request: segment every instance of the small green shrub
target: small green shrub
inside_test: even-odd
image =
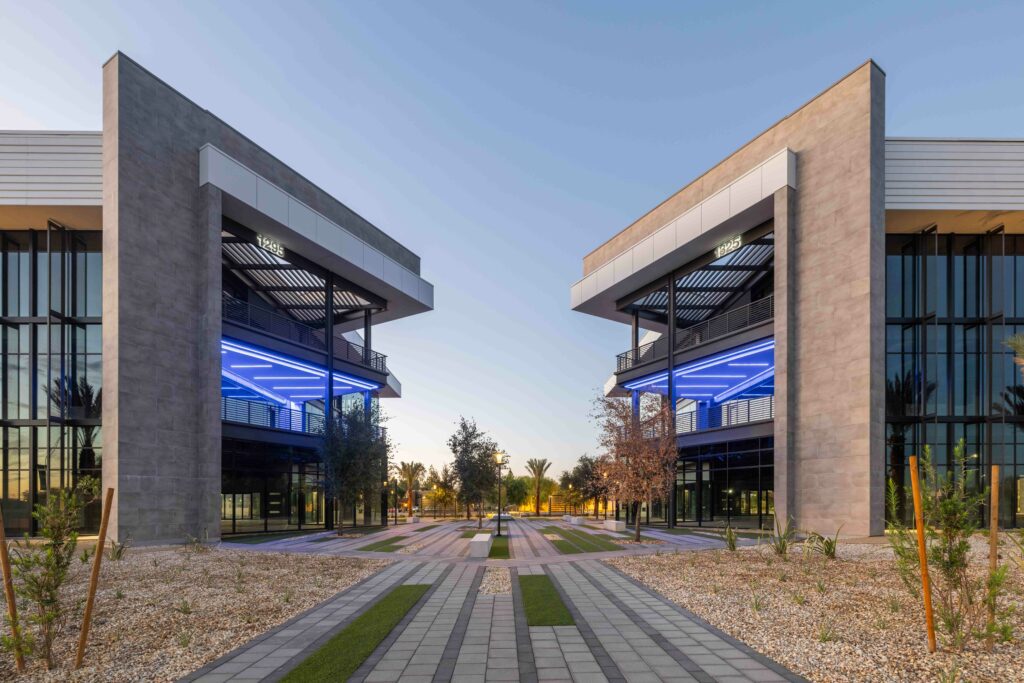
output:
[[[191,614],[192,610],[191,605],[186,599],[182,599],[179,603],[175,608],[175,610],[184,615]]]
[[[1002,638],[1010,631],[1008,610],[999,608],[999,600],[1006,593],[1007,565],[1003,565],[979,578],[970,573],[970,539],[979,529],[979,514],[989,494],[978,486],[978,472],[967,467],[966,443],[962,438],[954,447],[953,464],[941,475],[932,461],[930,447],[924,446],[919,460],[921,504],[926,546],[926,556],[931,575],[937,625],[951,650],[962,650],[970,638]],[[915,598],[920,598],[920,568],[915,530],[904,525],[899,514],[900,497],[897,485],[891,479],[888,484],[887,505],[889,513],[888,538],[896,559],[897,572],[904,585]],[[994,623],[988,623],[989,609],[997,614]]]
[[[765,608],[767,604],[765,595],[753,592],[751,600],[751,607],[754,612],[760,614]]]
[[[16,542],[11,549],[11,569],[16,597],[30,604],[23,622],[35,630],[24,629],[20,623],[17,632],[0,637],[0,643],[10,651],[36,657],[43,662],[48,671],[57,666],[54,657],[54,643],[65,627],[71,611],[62,590],[70,575],[77,548],[78,532],[82,511],[87,504],[96,498],[99,488],[99,481],[91,477],[83,477],[74,490],[51,490],[46,493],[44,502],[35,506],[32,516],[37,520],[42,542],[30,542],[27,535],[24,541]]]
[[[110,541],[110,546],[107,551],[107,556],[110,561],[121,561],[124,557],[131,544],[131,539],[130,537],[123,542]]]
[[[812,550],[817,553],[828,559],[836,559],[839,534],[842,527],[840,526],[835,535],[831,537],[821,535],[820,533],[814,532],[809,536],[808,541]]]
[[[775,532],[768,538],[768,543],[776,555],[786,557],[794,541],[796,533],[792,526],[792,518],[788,518],[784,526],[780,526],[779,520],[775,519]]]
[[[793,595],[793,602],[799,606],[803,606],[806,602],[806,597],[802,593],[796,592]]]
[[[729,551],[737,551],[737,535],[735,530],[730,526],[726,526],[724,533],[724,540]]]
[[[832,642],[838,640],[838,635],[830,622],[825,622],[819,626],[818,635],[818,641],[823,643]]]
[[[824,580],[819,578],[815,583],[815,587],[818,593],[824,595],[826,591],[826,584]]]

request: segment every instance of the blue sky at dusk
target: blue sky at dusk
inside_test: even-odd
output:
[[[569,311],[569,285],[580,277],[582,256],[690,180],[871,56],[887,73],[888,135],[1024,137],[1024,3],[778,2],[306,2],[56,3],[0,1],[0,129],[100,129],[101,64],[116,50],[121,50],[356,210],[422,257],[424,277],[435,284],[436,311],[377,327],[373,340],[404,385],[404,399],[385,402],[402,459],[439,464],[448,458],[445,441],[460,413],[472,417],[510,452],[514,472],[531,456],[553,459],[555,474],[596,445],[589,405],[629,342],[627,327]]]

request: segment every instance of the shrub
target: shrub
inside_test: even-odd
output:
[[[129,538],[125,541],[120,543],[112,540],[107,551],[107,556],[110,561],[118,561],[122,560],[131,544],[131,538]]]
[[[724,540],[729,551],[737,551],[737,535],[735,530],[730,526],[726,526],[724,532]]]
[[[47,493],[44,503],[36,505],[32,514],[37,521],[43,542],[30,542],[27,536],[12,548],[11,565],[16,597],[30,604],[24,622],[35,630],[3,637],[2,645],[9,650],[35,656],[50,670],[55,667],[53,645],[65,626],[69,615],[69,608],[62,599],[62,589],[68,579],[76,553],[79,526],[83,508],[96,497],[99,487],[98,480],[84,476],[74,490],[52,490]]]
[[[838,639],[838,635],[830,622],[826,622],[820,625],[818,633],[818,641],[823,643],[832,642]]]
[[[809,537],[808,540],[813,551],[820,554],[828,559],[836,559],[838,543],[839,533],[842,527],[840,526],[835,535],[831,537],[822,535],[816,532],[812,533]]]
[[[976,473],[968,472],[965,442],[962,438],[954,449],[954,463],[945,475],[940,475],[932,462],[930,448],[924,446],[919,464],[921,474],[920,493],[926,541],[926,558],[933,577],[932,586],[938,627],[951,649],[961,650],[969,638],[1005,637],[1009,630],[1004,613],[996,609],[999,599],[1005,592],[1007,567],[1003,565],[979,578],[970,571],[970,537],[979,530],[978,515],[987,497],[987,490],[972,491],[971,481],[976,479]],[[888,537],[896,559],[897,570],[902,581],[915,597],[920,597],[920,568],[914,531],[903,525],[896,513],[899,502],[896,484],[889,480],[887,501],[890,517]],[[988,624],[988,612],[990,607],[996,610],[995,624]]]
[[[775,532],[768,538],[768,543],[776,555],[782,556],[786,556],[794,541],[795,535],[795,531],[792,526],[792,518],[788,518],[784,527],[780,527],[778,519],[775,520]]]

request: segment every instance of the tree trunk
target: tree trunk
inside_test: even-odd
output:
[[[478,529],[482,529],[483,509],[483,503],[482,496],[478,502]]]
[[[539,480],[536,487],[536,496],[535,500],[536,504],[535,514],[539,517],[541,515],[540,506],[541,505],[540,500],[541,496],[540,495],[540,490],[541,488]]]
[[[640,525],[640,510],[638,504],[635,514],[634,518],[635,524],[635,535],[634,540],[638,542],[641,540]]]

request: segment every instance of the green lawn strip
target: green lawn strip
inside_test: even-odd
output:
[[[510,559],[509,540],[508,536],[502,536],[493,538],[488,557],[490,559]]]
[[[622,550],[622,547],[610,540],[610,537],[600,534],[592,534],[574,529],[563,529],[564,532],[579,540],[596,549],[591,551],[615,551]]]
[[[575,624],[574,620],[560,597],[551,580],[547,575],[520,575],[519,580],[528,626],[566,626]]]
[[[550,541],[557,551],[558,550],[560,554],[575,554],[585,552],[577,546],[566,540],[554,540]]]
[[[472,529],[468,529],[463,531],[460,535],[461,538],[472,538],[476,535],[480,533],[491,533],[486,529],[479,530],[474,528]]]
[[[620,546],[607,539],[591,534],[574,529],[553,526],[546,529],[547,533],[555,533],[580,548],[581,552],[590,552],[613,551],[622,550]]]
[[[431,529],[437,528],[440,524],[433,524],[427,526],[421,527],[413,530],[413,531],[418,533],[427,531]]]
[[[398,535],[369,544],[358,548],[357,550],[364,551],[389,552],[393,552],[398,549],[398,542],[404,540],[409,537],[402,535]]]
[[[256,544],[260,544],[283,539],[323,532],[322,528],[315,530],[306,530],[286,532],[274,532],[259,534],[253,534],[237,536],[227,536],[222,540],[229,543]]]
[[[548,526],[541,529],[542,534],[552,534],[560,536],[563,540],[549,540],[561,554],[572,554],[589,551],[573,539],[564,534],[561,527],[552,526]]]
[[[429,585],[420,584],[416,585],[403,585],[396,587],[331,639],[282,679],[286,683],[312,683],[329,680],[340,681],[348,679],[370,655],[424,594],[429,589]]]

